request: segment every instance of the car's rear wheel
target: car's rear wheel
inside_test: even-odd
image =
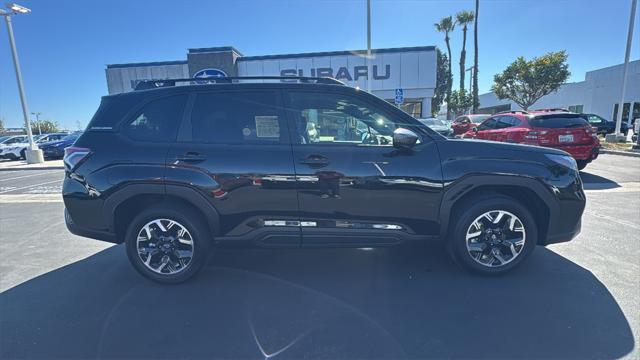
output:
[[[198,214],[188,209],[177,208],[163,205],[159,207],[145,210],[133,219],[127,231],[125,240],[127,252],[130,261],[136,270],[146,277],[162,283],[180,283],[194,276],[208,260],[211,241],[207,227]]]
[[[526,208],[512,198],[500,195],[469,201],[454,215],[457,220],[450,235],[449,242],[454,259],[466,269],[473,272],[485,275],[497,275],[505,273],[511,270],[528,258],[535,247],[537,242],[537,229],[534,217]]]
[[[26,149],[22,149],[20,152],[20,159],[26,160]]]

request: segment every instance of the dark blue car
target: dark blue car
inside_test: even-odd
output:
[[[43,152],[44,157],[48,159],[57,158],[62,158],[64,155],[64,148],[71,146],[82,133],[81,132],[77,132],[68,135],[60,140],[54,141],[38,144],[38,146]]]

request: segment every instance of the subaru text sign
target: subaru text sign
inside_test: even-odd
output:
[[[398,105],[402,104],[404,101],[404,94],[403,89],[396,89],[395,92],[395,104]]]

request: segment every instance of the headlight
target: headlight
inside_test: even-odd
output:
[[[567,155],[545,154],[545,156],[554,162],[558,164],[573,170],[578,171],[577,163],[573,157]]]

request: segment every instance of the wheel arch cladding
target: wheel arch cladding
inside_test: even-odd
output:
[[[192,201],[192,197],[180,196],[176,194],[164,194],[145,193],[133,195],[127,198],[118,204],[113,210],[113,230],[119,243],[123,240],[128,226],[131,220],[142,210],[156,206],[165,206],[178,207],[192,212],[198,216],[200,216],[202,221],[207,225],[212,236],[217,235],[216,231],[219,230],[217,213],[213,207],[207,208],[203,208],[203,204]],[[201,200],[206,203],[206,200]]]
[[[529,180],[537,185],[527,184],[514,184],[496,181],[500,179],[494,179],[488,182],[482,181],[475,184],[461,184],[457,188],[448,190],[444,198],[441,213],[442,225],[441,237],[444,239],[450,231],[455,219],[453,215],[467,204],[474,201],[494,195],[502,195],[513,199],[525,207],[533,214],[536,224],[538,232],[538,245],[544,245],[547,235],[549,224],[552,202],[543,200],[547,196],[551,197],[551,194],[547,192],[543,185],[532,179]]]

